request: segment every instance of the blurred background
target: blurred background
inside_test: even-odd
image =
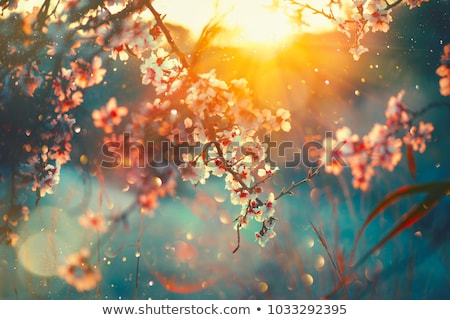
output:
[[[370,212],[385,195],[403,185],[448,179],[450,175],[450,108],[435,108],[423,115],[423,120],[434,123],[433,138],[424,154],[415,154],[417,173],[415,180],[410,176],[405,155],[394,172],[378,171],[368,192],[352,189],[350,170],[337,177],[322,172],[309,183],[296,188],[293,196],[282,198],[277,205],[277,236],[262,249],[253,238],[260,225],[255,223],[241,232],[241,248],[233,255],[237,240],[232,221],[239,213],[239,208],[231,204],[222,180],[210,178],[206,185],[193,186],[188,182],[179,181],[176,196],[162,199],[153,216],[142,216],[137,209],[132,209],[124,222],[110,225],[110,231],[99,238],[82,230],[77,220],[86,205],[94,211],[100,211],[110,220],[128,208],[135,201],[132,193],[127,191],[126,169],[105,169],[103,179],[94,173],[92,162],[100,157],[101,132],[92,125],[91,113],[113,96],[131,112],[155,94],[136,77],[139,61],[123,62],[107,60],[106,86],[89,90],[82,105],[73,112],[81,131],[73,137],[72,161],[63,167],[55,194],[43,198],[35,208],[32,191],[25,202],[30,204],[30,220],[19,227],[20,242],[15,248],[0,246],[0,299],[318,299],[330,294],[342,275],[338,265],[343,264],[345,271],[356,234]],[[232,30],[222,32],[194,66],[199,73],[216,69],[218,78],[228,80],[246,77],[260,106],[289,109],[292,116],[292,132],[272,135],[272,141],[292,141],[294,147],[291,152],[298,151],[308,137],[320,137],[345,125],[361,136],[367,133],[375,122],[383,122],[387,100],[403,89],[407,92],[404,101],[412,110],[419,110],[434,102],[449,102],[439,94],[439,78],[435,72],[445,45],[449,42],[449,1],[433,1],[411,11],[405,5],[395,9],[389,32],[368,34],[364,41],[370,51],[355,62],[348,52],[351,44],[343,34],[332,31],[325,21],[320,28],[304,28],[287,38],[278,27],[282,22],[254,18],[265,26],[237,33],[238,21],[254,19],[249,8],[239,9],[240,15],[223,24]],[[426,217],[388,243],[365,262],[347,287],[329,296],[336,299],[450,299],[450,232],[450,199],[443,199]],[[99,290],[80,293],[56,276],[57,268],[70,253],[78,251],[87,246],[103,275]],[[192,51],[201,28],[215,11],[205,0],[187,16],[169,10],[177,5],[155,1],[155,7],[166,13],[170,28],[176,41],[185,52]],[[356,256],[362,256],[390,230],[394,222],[420,198],[411,197],[397,203],[369,226],[357,247]],[[289,161],[292,153],[276,159],[281,170],[264,189],[276,192],[307,175],[308,169],[300,165],[294,168],[283,168],[283,161]],[[2,199],[9,197],[9,185],[4,178],[0,191]],[[8,177],[8,167],[3,167],[1,177]],[[6,121],[21,121],[19,115]],[[293,34],[288,23],[286,34]]]

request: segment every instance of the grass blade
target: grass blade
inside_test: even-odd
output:
[[[416,205],[401,217],[393,229],[358,261],[352,268],[356,269],[369,257],[376,251],[380,249],[384,244],[396,236],[401,232],[408,228],[428,214],[433,207],[439,202],[439,200],[447,194],[447,189],[442,189],[437,192],[432,192],[428,193],[424,200],[420,203]]]
[[[416,175],[416,164],[413,151],[412,145],[408,144],[406,147],[407,154],[408,168],[411,176],[415,181]]]

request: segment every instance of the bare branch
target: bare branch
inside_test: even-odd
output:
[[[292,191],[299,186],[312,180],[312,178],[316,176],[320,171],[321,167],[319,167],[314,170],[311,168],[310,167],[307,178],[297,182],[293,182],[291,186],[286,190],[283,188],[279,194],[275,197],[275,200],[277,200],[286,195],[292,195],[293,193]]]

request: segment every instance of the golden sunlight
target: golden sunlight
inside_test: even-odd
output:
[[[333,23],[322,15],[315,13],[310,10],[304,10],[302,14],[303,24],[295,20],[295,11],[299,7],[285,4],[279,0],[280,6],[273,5],[279,1],[269,0],[219,0],[215,1],[207,0],[155,0],[153,4],[158,11],[165,17],[165,21],[180,25],[190,30],[195,38],[199,36],[202,30],[213,17],[224,17],[221,24],[227,31],[226,36],[220,39],[221,45],[228,46],[250,46],[259,45],[276,46],[282,44],[292,38],[294,34],[305,33],[321,33],[333,30]],[[43,0],[30,0],[19,3],[18,11],[32,11],[33,7],[42,5]],[[299,3],[313,6],[320,11],[328,4],[330,0],[298,0]],[[141,14],[152,16],[148,11]],[[56,5],[57,1],[51,0],[52,5]],[[117,6],[117,10],[121,10],[122,6]],[[112,12],[116,11],[111,7]]]
[[[241,46],[264,45],[278,45],[290,39],[293,35],[301,32],[316,33],[326,32],[333,29],[333,23],[321,15],[315,14],[311,11],[305,10],[302,15],[306,24],[302,25],[293,19],[294,9],[299,7],[277,7],[273,5],[274,0],[230,0],[224,1],[196,0],[187,1],[183,0],[155,0],[155,6],[161,13],[167,14],[166,21],[182,25],[189,29],[196,38],[211,18],[215,16],[224,16],[222,26],[229,30],[232,35],[226,39],[221,39],[223,45]],[[319,10],[327,4],[329,0],[299,1],[305,4],[310,4]]]

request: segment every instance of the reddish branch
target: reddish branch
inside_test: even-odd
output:
[[[157,27],[158,25],[161,29],[168,42],[171,47],[173,52],[179,57],[180,61],[184,67],[188,68],[190,65],[185,54],[181,51],[172,36],[169,30],[164,23],[160,13],[158,13],[151,3],[147,0],[144,0],[143,2],[151,12],[154,17],[156,21]]]

